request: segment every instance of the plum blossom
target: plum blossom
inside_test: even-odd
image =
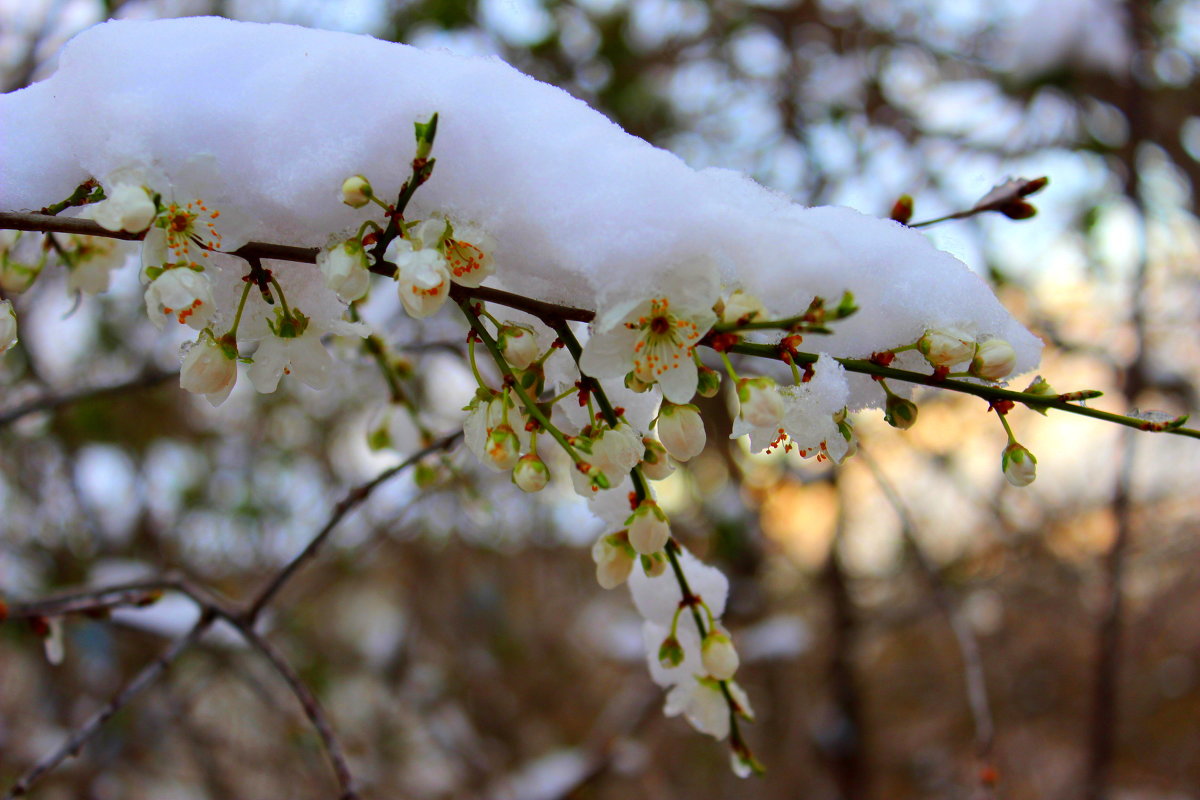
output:
[[[442,307],[448,295],[450,283],[449,267],[443,255],[434,247],[420,247],[420,239],[398,238],[389,243],[383,259],[396,265],[399,297],[409,315],[419,319],[433,315]]]
[[[534,453],[529,453],[520,458],[513,470],[512,479],[513,483],[526,493],[532,493],[540,491],[548,484],[550,476],[549,470],[545,463]]]
[[[218,342],[206,332],[186,350],[181,369],[180,378],[180,386],[187,391],[198,394],[203,394],[213,407],[218,406],[227,399],[236,381],[237,352],[232,346],[228,347]]]
[[[649,298],[617,304],[597,317],[593,335],[584,348],[580,366],[586,374],[599,378],[622,377],[631,371],[638,380],[646,384],[658,383],[667,399],[675,403],[687,403],[696,392],[698,380],[697,368],[693,354],[696,345],[717,320],[712,308],[717,296],[715,271],[699,267],[693,275],[670,282],[669,290]]]
[[[149,193],[143,186],[129,183],[119,183],[107,193],[108,198],[92,207],[90,216],[100,225],[110,231],[123,231],[129,233],[139,233],[149,228],[157,213],[157,208]]]
[[[704,424],[697,407],[691,404],[677,405],[667,402],[661,408],[656,425],[659,438],[668,453],[680,461],[686,461],[702,452],[706,443],[706,437]]]
[[[368,204],[373,196],[373,190],[368,180],[363,175],[354,175],[344,181],[341,188],[342,203],[355,208],[360,208]]]
[[[629,542],[626,530],[603,536],[597,540],[592,549],[592,558],[596,565],[597,582],[605,589],[611,589],[624,583],[628,578],[632,571],[636,554]]]
[[[111,273],[125,264],[130,252],[130,245],[111,238],[90,236],[76,236],[71,238],[74,246],[68,261],[68,291],[94,295],[107,291],[111,282]]]
[[[470,226],[454,226],[452,233],[443,239],[442,248],[453,282],[472,288],[477,287],[496,270],[491,255],[495,247],[494,240],[481,230]]]
[[[773,412],[762,419],[767,424],[759,425],[753,424],[741,415],[735,418],[730,439],[749,434],[751,449],[756,452],[779,445],[788,450],[797,450],[802,457],[823,455],[839,462],[848,454],[849,443],[838,423],[846,424],[842,412],[849,398],[849,388],[845,378],[845,369],[829,355],[822,355],[812,366],[812,378],[807,382],[792,386],[777,387],[776,393],[782,404],[782,414],[776,419]]]
[[[306,317],[299,309],[291,309],[290,316],[277,308],[275,322],[269,324],[273,334],[262,341],[254,355],[247,376],[259,393],[270,393],[275,391],[282,376],[293,374],[304,383],[314,389],[322,389],[329,385],[332,358],[320,339],[327,333],[352,336],[366,336],[367,326],[335,319],[320,321]]]
[[[0,356],[6,353],[18,343],[17,319],[11,301],[4,300],[0,302]]]
[[[370,274],[368,267],[367,254],[359,239],[353,238],[321,250],[317,256],[317,265],[324,276],[326,285],[345,301],[352,301],[360,299],[365,296],[370,286]]]
[[[663,712],[668,716],[683,715],[694,728],[719,740],[726,738],[730,731],[730,720],[729,707],[717,680],[709,677],[693,676],[673,686],[667,695]],[[736,682],[728,681],[726,685],[741,715],[749,720],[753,720],[753,712],[746,694]]]
[[[150,320],[161,330],[165,317],[174,317],[178,322],[199,330],[207,326],[214,312],[214,302],[211,284],[205,274],[187,267],[167,269],[151,281],[145,292],[145,303]]]
[[[644,555],[649,555],[659,552],[666,544],[670,537],[670,529],[666,515],[654,500],[646,499],[641,501],[637,508],[626,521],[628,528],[629,541],[637,552]]]

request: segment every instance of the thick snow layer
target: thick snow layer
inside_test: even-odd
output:
[[[1001,337],[1015,345],[1020,373],[1036,365],[1041,344],[1005,311],[979,277],[910,229],[840,208],[803,208],[727,169],[694,171],[675,156],[630,136],[585,104],[494,59],[464,58],[342,33],[204,18],[147,22],[110,22],[84,31],[63,50],[57,73],[29,88],[0,97],[0,209],[33,209],[61,199],[91,175],[110,186],[124,175],[141,175],[165,195],[181,201],[198,196],[222,211],[223,246],[231,249],[247,238],[314,247],[356,227],[366,213],[341,204],[339,190],[346,176],[366,174],[381,195],[394,196],[413,156],[412,123],[440,112],[434,178],[417,193],[409,218],[436,212],[481,226],[495,238],[496,281],[507,288],[541,298],[597,308],[671,292],[671,285],[693,270],[716,269],[727,288],[743,287],[759,295],[773,314],[796,313],[818,294],[833,302],[847,289],[855,292],[862,312],[837,326],[837,335],[810,339],[813,348],[838,356],[858,356],[913,341],[929,326],[951,325],[982,338]]]

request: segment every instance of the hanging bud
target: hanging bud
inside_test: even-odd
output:
[[[487,436],[485,447],[485,454],[493,466],[501,470],[510,470],[516,465],[519,458],[519,440],[516,434],[509,425],[501,424],[492,429]]]
[[[698,381],[697,392],[701,397],[708,398],[712,398],[719,392],[721,381],[721,376],[719,372],[713,369],[703,365],[699,365],[697,369],[698,375]]]
[[[649,555],[640,555],[639,557],[642,568],[645,575],[650,578],[657,577],[665,572],[668,564],[664,552],[660,551]]]
[[[976,342],[968,335],[954,328],[927,330],[917,343],[917,349],[932,367],[951,367],[970,360],[975,354]]]
[[[739,665],[739,657],[729,636],[720,630],[713,629],[704,637],[701,648],[702,662],[706,671],[714,678],[721,680],[728,680],[732,678]]]
[[[4,300],[0,302],[0,356],[16,345],[19,340],[17,321],[11,301]]]
[[[218,405],[226,399],[236,380],[237,374],[236,366],[237,352],[232,346],[228,348],[217,342],[205,331],[187,350],[182,363],[180,374],[180,384],[183,389],[193,393],[206,395],[214,405]]]
[[[324,277],[327,287],[334,291],[341,299],[348,302],[360,299],[365,296],[370,286],[370,274],[368,268],[367,255],[360,241],[356,237],[327,249],[322,249],[317,256],[317,265]]]
[[[645,436],[642,441],[645,447],[645,451],[640,465],[643,473],[650,480],[662,480],[673,474],[675,468],[671,463],[666,450],[660,442]]]
[[[1036,458],[1028,449],[1016,442],[1011,442],[1002,453],[1002,470],[1009,483],[1017,487],[1028,486],[1036,479]]]
[[[368,180],[363,175],[355,175],[345,180],[341,189],[343,203],[354,208],[360,208],[368,204],[373,196],[373,190]]]
[[[670,536],[670,529],[666,515],[654,500],[646,499],[641,501],[637,509],[626,521],[630,543],[638,553],[649,555],[660,551],[666,544]]]
[[[888,392],[885,408],[885,420],[892,426],[901,430],[907,430],[915,424],[918,414],[918,406],[911,401]]]
[[[506,325],[498,331],[498,343],[506,361],[513,367],[520,370],[525,370],[537,359],[540,354],[536,336],[532,329],[524,326]]]
[[[970,365],[969,373],[974,376],[994,381],[998,380],[1010,374],[1015,367],[1016,357],[1015,351],[1007,341],[1000,339],[992,339],[979,344]]]
[[[665,669],[669,669],[677,667],[683,662],[684,656],[684,651],[682,645],[674,635],[670,635],[661,642],[658,652],[658,659],[661,666]]]
[[[512,480],[523,492],[532,493],[542,490],[547,484],[550,476],[547,466],[536,454],[530,453],[520,458],[513,470]]]
[[[703,451],[706,441],[704,424],[697,407],[691,404],[679,405],[664,401],[656,421],[656,427],[660,441],[671,456],[680,461],[686,461]]]
[[[592,558],[595,563],[598,583],[605,589],[612,589],[625,582],[632,570],[635,554],[629,543],[627,531],[622,530],[616,533],[604,536],[597,540],[592,549]]]
[[[756,427],[774,428],[783,417],[786,409],[773,379],[765,377],[741,379],[738,386],[738,396],[740,403],[739,415],[747,422]]]

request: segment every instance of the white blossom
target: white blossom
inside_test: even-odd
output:
[[[328,249],[322,249],[317,256],[317,265],[324,276],[326,285],[347,302],[360,299],[365,296],[370,286],[370,273],[368,269],[367,255],[361,243],[356,237],[334,245]]]
[[[759,428],[768,428],[778,426],[787,410],[774,380],[764,377],[742,379],[739,383],[737,391],[740,405],[739,417],[750,425]]]
[[[630,543],[637,552],[644,555],[650,555],[658,552],[665,546],[670,537],[670,528],[665,514],[654,500],[644,499],[626,521]]]
[[[139,185],[119,183],[107,194],[107,199],[91,207],[91,217],[102,227],[110,231],[122,231],[130,233],[139,233],[149,228],[157,213],[154,202],[145,188]]]
[[[186,267],[166,270],[151,282],[145,292],[145,303],[150,320],[161,329],[166,318],[170,317],[197,330],[204,329],[214,313],[214,303],[211,285],[205,274]]]
[[[596,565],[597,582],[605,589],[611,589],[625,582],[633,569],[635,554],[630,545],[625,531],[600,537],[593,546],[592,557]]]
[[[648,437],[643,437],[643,442],[645,449],[640,466],[645,477],[655,481],[662,480],[670,476],[676,470],[673,465],[664,446],[658,441]]]
[[[439,311],[448,296],[450,281],[449,269],[445,259],[435,248],[414,248],[413,242],[404,238],[397,238],[391,242],[385,252],[384,259],[397,265],[397,280],[399,297],[409,315],[419,319],[430,316]]]
[[[180,386],[187,391],[198,394],[203,394],[213,406],[218,406],[226,400],[236,381],[236,352],[227,352],[226,348],[205,333],[186,350],[181,368],[180,379]]]
[[[718,629],[713,629],[704,637],[701,647],[703,665],[710,676],[719,680],[727,680],[733,677],[739,665],[739,657],[731,639],[727,633]]]
[[[11,301],[7,300],[0,301],[0,356],[6,353],[19,342],[17,319]]]
[[[321,341],[322,332],[321,327],[310,322],[298,336],[285,337],[276,335],[264,339],[253,356],[253,362],[247,372],[247,376],[259,393],[273,393],[283,375],[293,375],[312,389],[322,389],[329,385],[332,358]]]
[[[716,298],[716,280],[710,270],[699,268],[694,276],[664,288],[663,294],[642,300],[618,304],[597,316],[592,338],[585,345],[580,365],[586,374],[596,377],[623,377],[631,371],[643,383],[658,383],[667,399],[675,403],[687,403],[696,392],[698,376],[693,354],[695,346],[717,320],[711,306]]]
[[[728,324],[738,324],[765,318],[766,310],[761,300],[748,292],[738,289],[731,293],[729,297],[725,299],[721,307],[721,322]]]
[[[660,440],[669,454],[680,461],[686,461],[703,451],[706,441],[704,423],[696,406],[690,404],[680,405],[664,402],[656,422],[656,429]]]

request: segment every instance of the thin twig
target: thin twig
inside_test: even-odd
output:
[[[149,369],[140,375],[130,380],[106,386],[84,389],[45,396],[28,401],[0,414],[0,427],[4,427],[29,414],[57,409],[63,406],[96,398],[154,387],[178,376],[178,370],[164,371]]]
[[[161,595],[161,589],[157,587],[145,588],[141,586],[128,587],[115,587],[45,599],[33,602],[12,604],[5,609],[0,606],[0,620],[56,617],[73,614],[100,615],[122,607],[144,607],[157,601]]]
[[[24,795],[42,778],[69,757],[77,755],[82,748],[102,727],[106,722],[164,674],[171,665],[206,632],[216,617],[212,612],[204,612],[188,633],[174,642],[161,654],[147,665],[115,694],[110,701],[70,735],[61,745],[39,761],[18,779],[11,789],[4,796],[4,800],[11,800]]]
[[[240,616],[249,623],[255,622],[262,610],[278,593],[299,569],[316,556],[332,531],[347,513],[367,499],[378,486],[427,456],[450,448],[462,435],[461,430],[440,439],[414,454],[401,463],[384,471],[373,479],[353,489],[336,505],[327,522],[302,551],[287,564],[255,597]]]
[[[1058,397],[1018,392],[994,386],[940,378],[934,375],[882,366],[868,360],[839,357],[835,359],[849,372],[887,378],[977,396],[990,401],[1007,400],[1040,409],[1052,409],[1089,417],[1149,432],[1158,432],[1200,439],[1200,430],[1158,423],[1092,408]],[[449,292],[458,303],[468,299],[492,302],[527,312],[550,324],[564,320],[591,322],[595,317],[595,311],[547,302],[488,287],[470,288],[454,285]],[[0,211],[0,229],[79,233],[125,239],[140,239],[141,235],[109,232],[90,220],[60,218],[47,215]],[[231,255],[309,263],[315,263],[318,249],[252,242],[235,251]],[[729,352],[782,360],[782,352],[774,345],[742,342],[727,348]],[[814,364],[820,356],[814,353],[791,352],[788,357],[798,364]]]

